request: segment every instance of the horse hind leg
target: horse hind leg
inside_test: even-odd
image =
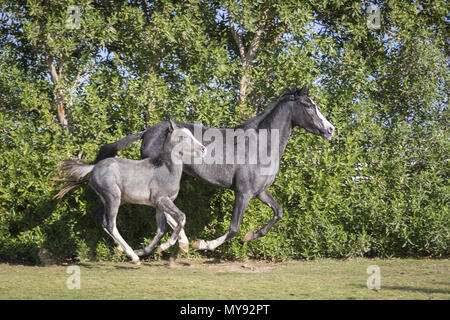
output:
[[[105,218],[103,222],[103,226],[105,230],[113,239],[125,252],[132,260],[136,265],[140,265],[140,259],[133,250],[126,242],[120,234],[117,228],[116,221],[117,216],[120,203],[120,191],[117,187],[117,189],[113,196],[108,197],[105,202]]]
[[[107,223],[105,212],[105,208],[103,204],[100,205],[94,209],[94,213],[93,213],[95,220],[96,220],[102,224],[104,230],[114,239],[108,231],[104,226],[108,224]],[[117,252],[119,256],[122,255],[125,250],[122,247],[115,239],[114,241],[116,245]]]
[[[128,257],[130,257],[133,263],[137,264],[135,265],[140,265],[140,260],[138,256],[122,237],[119,232],[117,228],[115,221],[114,224],[110,225],[107,228],[106,226],[107,232],[113,238],[115,242],[119,244],[120,248],[124,250]]]

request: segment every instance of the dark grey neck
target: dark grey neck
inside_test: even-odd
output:
[[[279,134],[279,156],[281,157],[284,152],[292,131],[292,101],[286,101],[275,108],[262,120],[257,129],[261,129],[278,130]]]

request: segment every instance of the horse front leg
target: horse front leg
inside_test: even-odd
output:
[[[159,210],[156,210],[156,215],[157,229],[155,237],[152,239],[151,243],[142,249],[137,250],[133,251],[140,257],[149,255],[156,245],[164,235],[167,232],[166,219],[165,213]]]
[[[158,209],[164,211],[165,215],[171,217],[175,220],[176,226],[174,229],[174,231],[166,243],[161,244],[157,252],[160,253],[176,243],[181,231],[184,227],[186,219],[185,214],[178,208],[176,206],[168,197],[164,197],[157,201],[155,205]]]
[[[185,233],[184,228],[179,232],[178,243],[179,247],[183,252],[188,253],[189,249],[189,241]],[[166,215],[167,221],[167,222],[173,230],[175,230],[177,226],[177,222],[168,214]]]
[[[209,241],[202,240],[198,240],[191,246],[196,249],[207,250],[214,250],[220,245],[236,236],[239,231],[240,227],[244,214],[249,202],[253,197],[253,196],[249,194],[245,194],[236,192],[234,206],[230,226],[228,232],[222,236],[216,239]]]
[[[283,213],[283,209],[273,197],[269,191],[266,190],[257,195],[257,198],[265,204],[269,206],[273,210],[274,216],[267,224],[256,232],[250,231],[246,234],[243,240],[245,242],[259,238],[265,236],[268,232],[274,225],[277,222],[282,219]]]

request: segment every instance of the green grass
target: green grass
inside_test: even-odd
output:
[[[68,290],[66,283],[69,276],[66,265],[32,266],[0,264],[0,299],[276,299],[446,299],[450,298],[450,260],[437,260],[395,259],[389,260],[367,259],[338,260],[324,259],[309,261],[292,261],[277,263],[250,261],[242,262],[228,262],[200,259],[191,260],[181,259],[172,264],[165,260],[145,262],[138,268],[130,263],[94,262],[78,264],[81,272],[81,289]],[[366,283],[368,276],[366,270],[369,265],[377,265],[381,271],[381,289],[377,291],[368,289]]]

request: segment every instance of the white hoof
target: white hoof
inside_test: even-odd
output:
[[[178,242],[178,245],[181,250],[186,253],[188,253],[189,249],[189,243],[186,243]]]
[[[203,240],[197,240],[192,246],[192,248],[201,250],[205,250],[208,249],[207,243]]]
[[[141,262],[139,258],[135,259],[132,260],[132,261],[135,265],[140,266],[141,264]]]

